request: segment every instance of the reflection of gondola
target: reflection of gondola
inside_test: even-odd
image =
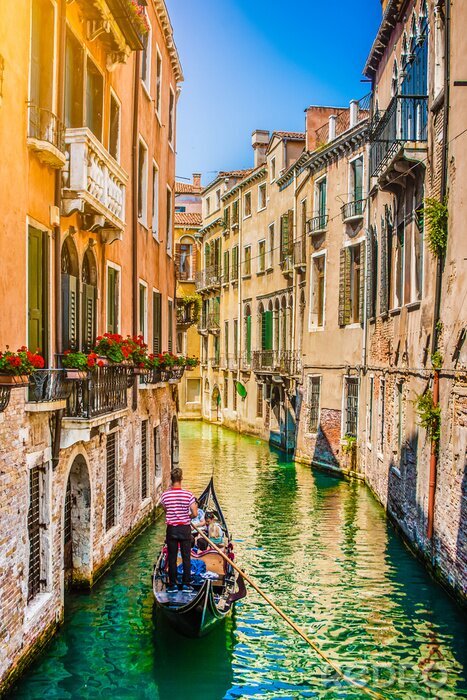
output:
[[[207,634],[215,624],[225,618],[230,611],[234,602],[246,594],[242,578],[238,578],[239,591],[235,593],[237,577],[235,572],[215,550],[210,549],[196,554],[192,553],[192,559],[205,563],[200,566],[206,572],[192,581],[194,592],[186,593],[167,594],[167,554],[164,547],[153,570],[153,589],[156,603],[170,623],[181,633],[191,637],[198,637]],[[201,509],[215,511],[228,543],[226,551],[233,558],[233,546],[230,540],[228,529],[214,490],[213,479],[198,500]]]

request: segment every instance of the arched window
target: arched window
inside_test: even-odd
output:
[[[280,306],[279,299],[275,300],[273,315],[274,337],[274,350],[278,351],[280,344]]]
[[[63,244],[61,254],[61,278],[62,300],[62,342],[63,350],[77,350],[79,346],[79,272],[78,255],[75,243],[68,235]]]
[[[195,260],[196,250],[192,237],[185,236],[180,239],[180,242],[176,244],[176,261],[178,268],[178,279],[182,281],[193,280],[196,264]]]
[[[244,328],[245,336],[245,361],[248,366],[251,362],[251,352],[252,336],[251,313],[251,307],[247,304],[244,309],[245,329]]]
[[[405,31],[402,42],[401,59],[401,66],[402,70],[404,70],[407,64],[408,60],[408,45],[407,34]]]
[[[82,273],[82,307],[83,341],[83,350],[89,353],[95,344],[96,334],[97,304],[97,266],[95,256],[91,249],[88,248],[84,255]]]
[[[409,50],[410,50],[409,60],[413,60],[414,56],[417,39],[417,22],[416,18],[415,13],[413,13],[411,22]]]
[[[426,35],[428,28],[428,16],[427,5],[426,0],[423,0],[421,4],[418,26],[418,37],[419,43],[422,43]]]

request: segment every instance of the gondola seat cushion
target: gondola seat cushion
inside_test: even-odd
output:
[[[198,585],[202,585],[203,581],[202,575],[206,573],[206,564],[203,560],[195,559],[191,559],[191,584]],[[183,565],[179,564],[177,568],[177,572],[180,580],[183,574]]]

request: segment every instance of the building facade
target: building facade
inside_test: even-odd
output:
[[[100,334],[141,335],[155,353],[175,348],[175,274],[173,228],[174,206],[176,105],[182,74],[165,3],[151,0],[145,8],[125,0],[78,0],[74,3],[32,0],[19,7],[4,6],[0,19],[0,45],[2,76],[0,143],[2,148],[0,255],[2,259],[0,322],[0,349],[27,346],[42,353],[46,367],[32,374],[27,388],[1,388],[0,439],[0,484],[3,495],[0,510],[0,688],[4,689],[61,622],[65,587],[69,584],[90,586],[153,513],[159,493],[173,463],[178,460],[177,385],[130,377],[125,367],[102,366],[78,380],[68,381],[60,360],[66,350],[90,352]]]

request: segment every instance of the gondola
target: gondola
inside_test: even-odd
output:
[[[205,635],[229,614],[235,601],[245,597],[246,591],[243,580],[214,548],[197,553],[192,552],[192,562],[196,560],[204,562],[206,569],[205,573],[192,578],[193,591],[188,593],[180,592],[168,595],[166,589],[168,584],[167,561],[167,550],[164,546],[154,567],[153,576],[153,589],[156,607],[177,631],[188,637],[199,637]],[[207,487],[198,500],[201,509],[214,512],[223,530],[226,542],[225,553],[233,560],[233,546],[225,520],[215,493],[213,479],[211,479]],[[179,564],[181,559],[179,554]]]

